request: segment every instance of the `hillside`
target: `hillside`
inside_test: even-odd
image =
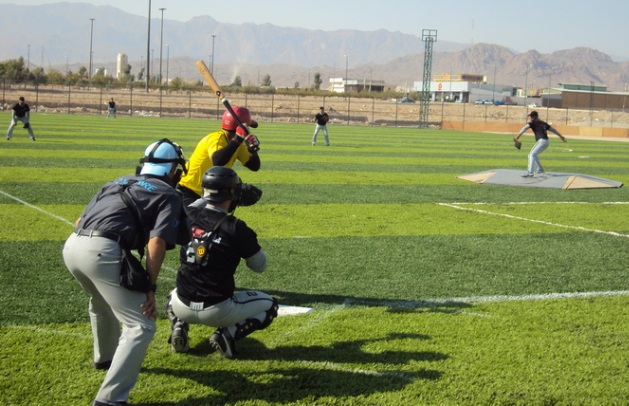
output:
[[[188,80],[200,79],[193,62],[199,58],[214,63],[214,71],[220,83],[230,84],[236,75],[240,74],[243,84],[258,84],[264,75],[269,74],[275,87],[309,86],[315,72],[320,72],[325,85],[333,77],[344,77],[346,72],[349,78],[366,81],[383,80],[389,86],[412,87],[414,81],[420,81],[423,75],[424,45],[418,36],[381,30],[367,32],[355,30],[322,31],[262,24],[223,24],[208,16],[201,16],[184,23],[165,19],[162,46],[162,76],[170,78],[178,76]],[[147,29],[146,18],[125,13],[113,7],[68,3],[57,3],[38,6],[24,6],[12,4],[0,4],[0,60],[23,57],[30,66],[76,71],[89,63],[90,39],[95,68],[106,67],[111,74],[114,70],[117,53],[126,53],[135,75],[149,58],[152,75],[158,73],[160,52],[160,19],[157,13],[152,15],[150,57],[147,58]],[[503,44],[460,44],[437,40],[434,47],[432,73],[471,73],[485,75],[490,83],[542,88],[559,83],[606,84],[610,90],[623,91],[627,88],[629,62],[617,62],[604,53],[588,48],[577,48],[541,54],[533,49],[518,54]],[[91,18],[95,18],[91,35]],[[17,32],[21,41],[14,40]]]

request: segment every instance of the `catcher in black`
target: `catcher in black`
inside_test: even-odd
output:
[[[530,128],[534,133],[536,142],[530,151],[528,157],[528,170],[520,176],[524,177],[532,177],[535,175],[542,175],[545,173],[538,156],[549,147],[549,141],[547,133],[549,131],[557,135],[564,143],[568,140],[549,124],[539,119],[538,111],[532,111],[528,115],[531,119],[520,131],[514,139],[514,141],[516,148],[520,149],[521,145],[519,139],[522,134]]]
[[[12,138],[13,131],[18,122],[23,122],[23,128],[27,130],[30,138],[33,141],[35,141],[35,137],[32,128],[30,124],[30,107],[25,101],[25,97],[19,97],[18,101],[12,108],[13,112],[11,121],[7,131],[6,138],[8,141]]]
[[[167,310],[172,326],[172,333],[169,339],[173,352],[189,352],[188,333],[189,324],[201,324],[218,328],[209,339],[210,345],[227,358],[234,358],[237,354],[235,342],[256,331],[268,327],[277,315],[278,305],[274,298],[260,291],[235,291],[234,273],[243,258],[248,268],[255,272],[261,273],[266,269],[267,257],[258,242],[256,233],[243,221],[232,215],[237,206],[254,204],[262,194],[242,194],[242,190],[248,190],[232,168],[215,166],[205,171],[202,182],[204,196],[187,207],[192,229],[192,241],[186,246],[182,246],[180,254],[180,265],[176,280],[176,288],[171,292]]]

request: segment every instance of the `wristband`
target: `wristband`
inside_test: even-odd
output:
[[[154,284],[149,284],[148,289],[148,291],[154,292],[155,293],[157,289],[157,284],[153,283]]]

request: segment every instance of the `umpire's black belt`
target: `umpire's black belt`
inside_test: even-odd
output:
[[[80,228],[74,229],[74,233],[80,236],[99,237],[106,238],[114,241],[120,244],[122,237],[115,233],[107,231],[93,230],[89,230]]]

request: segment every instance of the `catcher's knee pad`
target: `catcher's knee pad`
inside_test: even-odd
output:
[[[260,329],[262,329],[268,327],[277,316],[278,314],[278,310],[279,306],[277,300],[273,297],[272,305],[270,309],[266,311],[266,315],[265,319],[261,322],[261,326]]]
[[[278,313],[278,305],[277,300],[273,297],[272,305],[269,309],[251,318],[246,319],[244,322],[236,324],[236,329],[235,340],[238,340],[258,330],[264,329],[270,325]]]

